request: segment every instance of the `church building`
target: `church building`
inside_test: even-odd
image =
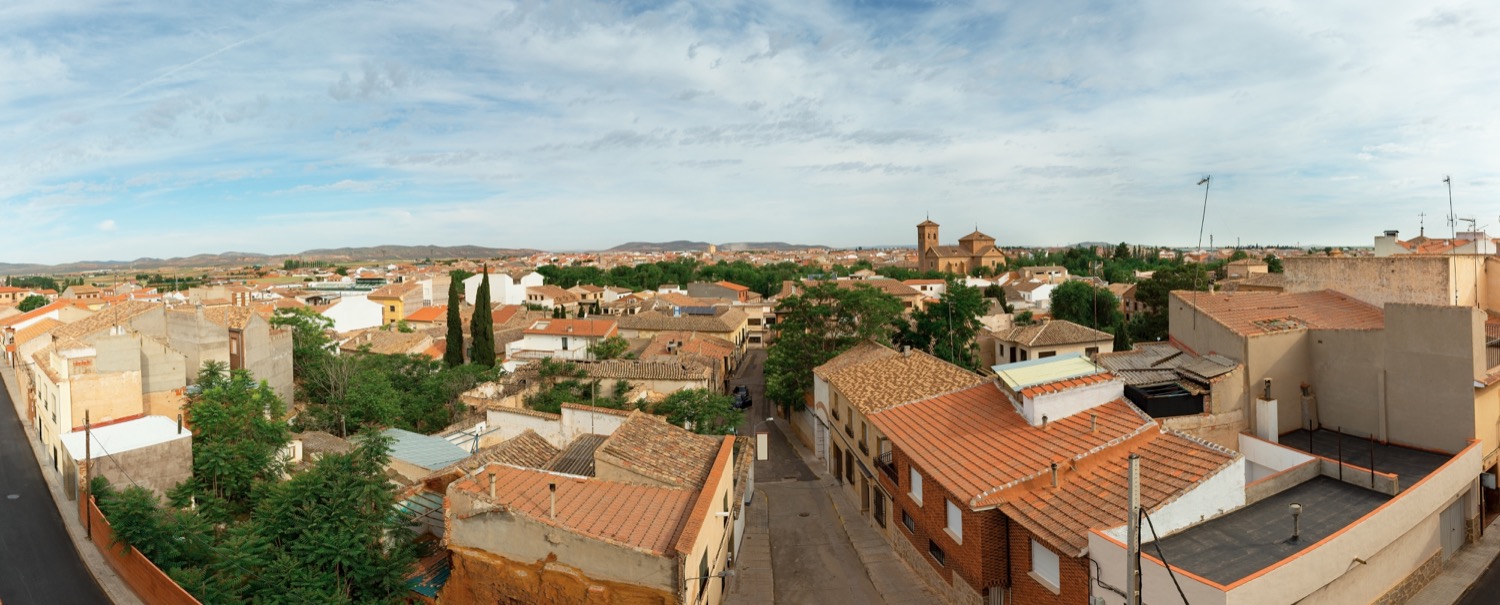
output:
[[[949,246],[939,245],[939,225],[929,219],[917,225],[918,239],[918,267],[920,271],[936,271],[955,274],[967,275],[980,266],[997,269],[1005,262],[1005,256],[995,245],[995,239],[976,230],[972,233],[960,239],[958,246]]]

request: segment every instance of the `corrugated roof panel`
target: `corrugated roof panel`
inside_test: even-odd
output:
[[[439,436],[429,436],[393,428],[382,433],[394,439],[391,446],[391,458],[401,460],[429,470],[436,470],[452,464],[469,456],[467,451]]]
[[[1079,354],[1072,355],[1053,357],[995,366],[991,369],[1013,390],[1019,390],[1029,386],[1037,385],[1105,371]]]

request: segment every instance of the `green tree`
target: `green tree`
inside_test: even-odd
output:
[[[1227,260],[1231,262],[1248,259],[1249,257],[1248,253],[1241,249],[1236,249]]]
[[[250,506],[252,489],[256,483],[279,478],[283,468],[280,452],[290,440],[290,431],[284,419],[284,404],[263,380],[258,385],[247,370],[232,370],[226,378],[212,378],[198,382],[203,391],[191,397],[186,407],[186,418],[193,427],[193,482],[199,495],[211,501],[199,510],[213,511],[218,519],[247,512]],[[214,510],[220,502],[223,510]]]
[[[46,297],[39,295],[29,295],[17,305],[17,309],[22,312],[28,312],[47,305],[49,302]]]
[[[1151,278],[1138,283],[1136,293],[1137,300],[1145,310],[1130,321],[1132,342],[1156,341],[1166,338],[1168,334],[1168,302],[1171,291],[1207,290],[1211,282],[1207,269],[1203,265],[1195,263],[1184,263],[1170,265],[1157,269]]]
[[[620,336],[616,335],[604,339],[588,348],[590,353],[596,360],[605,360],[621,358],[629,350],[629,341]]]
[[[1268,254],[1263,259],[1270,273],[1284,273],[1283,260],[1274,254]]]
[[[1127,351],[1133,349],[1133,344],[1130,337],[1129,330],[1125,322],[1122,320],[1115,324],[1112,331],[1114,336],[1113,351]]]
[[[684,389],[671,394],[657,405],[654,410],[657,414],[665,416],[671,424],[688,427],[695,433],[709,435],[733,435],[744,420],[744,414],[734,407],[734,397],[706,389]]]
[[[1028,310],[1024,310],[1013,317],[1013,323],[1018,326],[1024,326],[1033,324],[1035,321],[1032,311]]]
[[[471,340],[472,344],[471,359],[473,363],[488,367],[494,367],[496,359],[492,312],[490,298],[489,274],[487,267],[482,270],[483,274],[474,303],[474,311],[471,321]]]
[[[269,322],[274,326],[291,328],[293,338],[293,364],[295,376],[304,376],[331,355],[332,340],[329,335],[334,325],[333,320],[308,307],[278,308]]]
[[[464,362],[463,346],[464,342],[461,322],[460,307],[461,302],[460,289],[461,282],[457,280],[451,280],[448,294],[448,303],[446,313],[446,341],[444,357],[444,362],[450,367],[461,366]]]
[[[832,281],[806,285],[802,293],[784,298],[777,306],[777,339],[769,348],[765,369],[767,396],[783,408],[797,410],[804,408],[804,395],[812,389],[812,369],[866,339],[889,345],[894,334],[895,319],[902,314],[902,304],[890,295],[864,284],[842,287]]]
[[[976,338],[983,325],[979,318],[987,309],[988,305],[978,288],[965,286],[953,280],[936,303],[929,304],[922,310],[912,314],[909,321],[905,318],[897,319],[899,342],[931,353],[939,358],[972,371],[978,369],[979,361]]]
[[[1127,260],[1132,257],[1131,250],[1126,242],[1121,242],[1116,247],[1113,253],[1113,259],[1120,260]]]
[[[1115,325],[1124,319],[1118,298],[1109,290],[1096,287],[1084,281],[1070,281],[1056,287],[1051,294],[1051,313],[1054,318],[1069,321],[1095,329],[1102,329]]]

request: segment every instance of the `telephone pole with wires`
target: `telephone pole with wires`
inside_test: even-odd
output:
[[[1202,269],[1202,263],[1207,260],[1203,255],[1202,240],[1206,224],[1206,211],[1209,191],[1211,187],[1211,175],[1206,175],[1196,184],[1205,187],[1204,192],[1204,200],[1200,220],[1200,230],[1197,245],[1197,249],[1200,259],[1200,265],[1197,269]],[[1194,270],[1194,299],[1193,304],[1195,311],[1193,314],[1193,329],[1196,330],[1197,317],[1199,313],[1197,311],[1197,298],[1200,287],[1198,280],[1199,271]]]

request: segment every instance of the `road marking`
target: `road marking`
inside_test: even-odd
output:
[[[19,494],[10,494],[6,496],[8,500],[15,500],[19,498]]]

